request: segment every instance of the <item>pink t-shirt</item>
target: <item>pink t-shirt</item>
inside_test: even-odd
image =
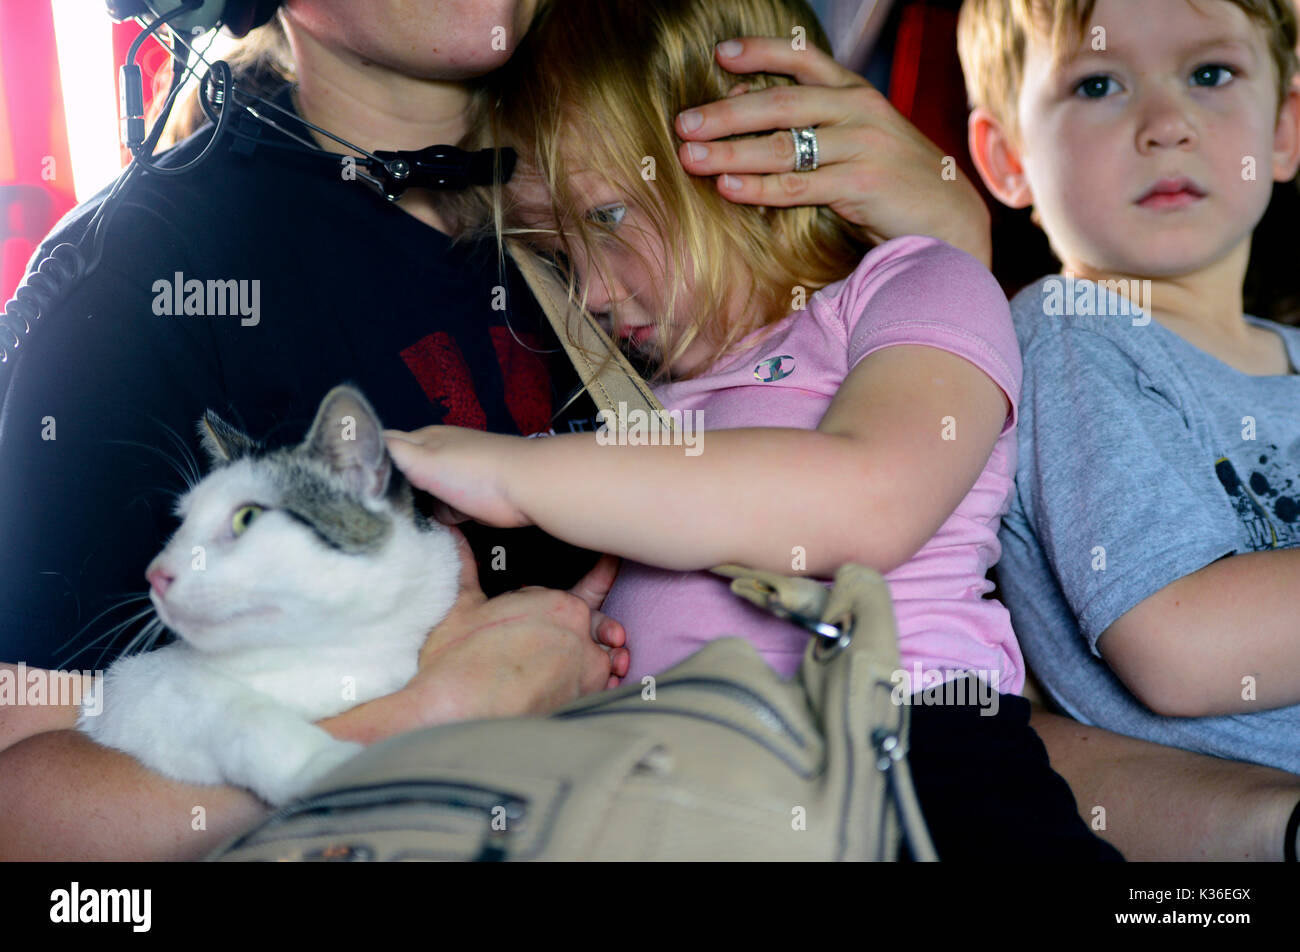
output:
[[[759,344],[718,365],[707,376],[656,386],[655,393],[667,410],[703,410],[708,430],[747,427],[816,428],[850,370],[868,354],[895,345],[927,345],[959,355],[979,367],[1004,390],[1013,408],[982,474],[952,515],[912,559],[885,576],[894,600],[903,666],[914,691],[973,669],[1003,693],[1019,693],[1024,683],[1024,663],[1005,607],[982,596],[993,588],[984,575],[1001,555],[997,532],[1012,491],[1016,463],[1015,410],[1021,388],[1021,359],[1006,299],[990,273],[974,258],[938,240],[913,236],[892,240],[873,249],[849,277],[811,295],[806,308],[752,334]],[[602,610],[626,627],[632,663],[625,684],[665,670],[718,636],[739,635],[751,641],[775,670],[787,677],[797,669],[809,636],[794,624],[778,620],[730,593],[727,580],[706,571],[669,571],[625,560]],[[918,663],[925,681],[914,679]]]

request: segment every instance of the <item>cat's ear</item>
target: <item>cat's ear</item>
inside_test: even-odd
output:
[[[207,454],[213,467],[225,465],[260,449],[260,444],[223,420],[209,408],[200,420],[197,428],[202,448]]]
[[[360,392],[346,384],[331,390],[323,399],[312,427],[301,448],[305,452],[325,461],[333,471],[341,475],[355,493],[368,497],[381,497],[388,489],[393,467],[382,433],[382,426],[372,407]]]

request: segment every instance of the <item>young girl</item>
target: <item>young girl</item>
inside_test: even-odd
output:
[[[523,160],[506,197],[504,223],[540,248],[562,255],[587,308],[654,370],[655,394],[669,411],[696,412],[704,437],[689,453],[682,445],[615,445],[588,432],[530,440],[452,427],[389,434],[392,456],[413,482],[475,520],[499,526],[536,525],[569,542],[624,557],[619,578],[601,610],[625,626],[632,663],[629,680],[662,671],[717,636],[742,635],[783,675],[796,670],[808,635],[736,598],[707,568],[725,562],[826,579],[845,561],[866,564],[885,574],[894,598],[908,693],[972,672],[1001,693],[1019,693],[1025,668],[1004,607],[987,598],[986,572],[1000,553],[996,534],[1015,474],[1014,420],[1022,367],[1006,300],[991,275],[972,257],[932,238],[908,237],[887,242],[867,253],[847,224],[825,208],[751,208],[724,201],[711,182],[686,175],[673,160],[675,121],[689,129],[691,106],[722,97],[732,83],[714,60],[714,43],[729,36],[779,35],[828,47],[814,14],[800,0],[560,0],[544,10],[511,62],[497,116]],[[832,124],[816,131],[822,161],[846,147]],[[779,97],[785,78],[755,75],[746,84]],[[778,133],[770,143],[794,160],[793,133]]]

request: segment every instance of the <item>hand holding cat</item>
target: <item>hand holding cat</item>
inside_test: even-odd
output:
[[[385,430],[384,434],[390,455],[412,485],[431,494],[447,506],[483,524],[503,528],[514,528],[533,524],[531,519],[514,504],[508,491],[512,475],[520,472],[519,458],[528,443],[521,438],[454,426],[431,426],[410,432]]]
[[[462,559],[461,596],[446,619],[430,633],[421,652],[419,672],[401,694],[408,696],[419,721],[406,729],[468,718],[513,716],[546,713],[585,694],[615,686],[630,664],[623,627],[597,611],[617,575],[617,560],[606,555],[568,592],[533,585],[488,600],[480,587],[474,557],[464,537],[457,533]]]
[[[474,556],[462,534],[453,529],[461,556],[460,597],[446,618],[429,634],[420,653],[419,668],[414,678],[402,689],[318,723],[337,738],[370,744],[410,730],[467,719],[543,714],[588,693],[616,686],[631,666],[624,627],[597,610],[616,578],[618,560],[607,554],[568,592],[533,585],[489,599],[481,590]]]
[[[721,67],[735,74],[768,73],[792,76],[799,85],[752,90],[743,81],[722,100],[696,107],[676,117],[675,129],[684,141],[678,152],[683,168],[694,175],[716,176],[719,193],[731,202],[763,206],[826,205],[875,242],[911,233],[938,237],[979,258],[987,267],[992,256],[988,209],[973,182],[954,164],[951,176],[935,174],[945,165],[946,155],[865,80],[810,43],[806,48],[795,48],[787,37],[742,37],[718,45],[714,54]],[[795,172],[792,127],[816,127],[821,162],[815,172]]]

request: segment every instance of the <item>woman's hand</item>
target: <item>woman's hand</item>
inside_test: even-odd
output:
[[[770,206],[827,205],[876,242],[914,233],[939,238],[991,264],[991,244],[988,210],[972,182],[863,78],[844,68],[815,46],[794,51],[789,38],[750,37],[719,44],[714,53],[722,67],[737,74],[765,72],[794,77],[801,85],[776,87],[750,92],[742,84],[725,99],[683,112],[675,121],[677,133],[688,140],[678,151],[684,169],[696,175],[717,175],[719,192],[733,202]],[[820,162],[817,171],[794,172],[794,144],[789,129],[816,126]],[[712,141],[724,136],[774,131],[769,135],[723,142]]]
[[[443,505],[438,514],[443,522],[455,522],[467,517],[490,526],[512,528],[531,525],[533,521],[513,503],[509,491],[512,479],[521,475],[521,458],[528,442],[523,438],[452,426],[430,426],[408,433],[384,430],[387,447],[398,467],[412,484],[436,497]]]
[[[569,591],[530,586],[489,599],[482,591],[473,554],[461,533],[453,529],[461,559],[460,596],[446,618],[427,635],[420,653],[418,671],[410,683],[397,692],[370,701],[317,723],[338,738],[370,744],[403,732],[458,720],[543,714],[586,694],[617,686],[630,667],[624,627],[598,610],[617,575],[619,560],[607,554]]]

